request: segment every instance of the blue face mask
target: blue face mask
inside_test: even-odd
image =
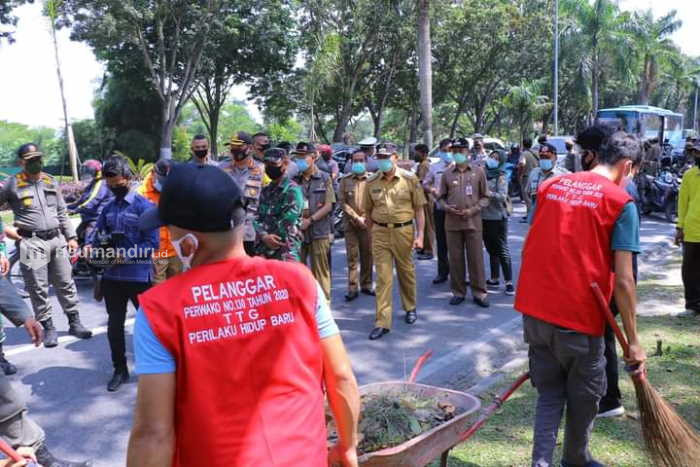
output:
[[[389,159],[379,159],[378,161],[377,159],[377,164],[379,171],[386,173],[391,171],[393,167],[393,162]]]
[[[498,167],[499,165],[499,161],[496,160],[491,158],[488,158],[485,163],[488,169],[494,169]]]
[[[440,152],[439,155],[440,158],[444,163],[449,164],[453,162],[454,160],[452,154],[445,152]]]
[[[309,165],[306,159],[295,159],[294,161],[298,169],[298,173],[302,173],[309,169]]]
[[[460,153],[456,153],[455,155],[454,153],[454,161],[458,164],[464,164],[467,162],[467,158],[466,155]]]
[[[548,159],[541,159],[539,162],[540,168],[545,171],[551,171],[553,168],[553,164],[552,160]]]
[[[354,162],[351,169],[354,174],[360,175],[365,173],[366,172],[366,168],[364,163],[360,162]]]

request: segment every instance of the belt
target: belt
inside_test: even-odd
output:
[[[17,232],[20,236],[27,238],[37,237],[43,240],[51,240],[59,235],[59,229],[55,228],[56,229],[52,229],[41,231],[31,231],[22,229],[18,229]]]
[[[388,223],[388,224],[376,222],[374,223],[382,227],[389,228],[398,228],[407,226],[413,224],[413,220],[402,223]]]

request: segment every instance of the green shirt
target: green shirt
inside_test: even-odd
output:
[[[684,241],[695,243],[700,243],[700,168],[694,167],[684,173],[680,189],[678,204],[678,216],[677,227],[683,229]]]

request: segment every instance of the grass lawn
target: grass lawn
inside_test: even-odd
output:
[[[652,384],[678,411],[689,422],[700,429],[700,333],[700,317],[639,317],[639,328],[643,344],[649,355],[648,366],[649,378]],[[449,466],[529,466],[532,443],[532,429],[536,392],[527,382],[504,406],[472,439],[452,451],[449,461]],[[622,371],[620,384],[627,413],[623,418],[598,420],[595,426],[591,444],[591,449],[595,458],[606,465],[636,467],[652,466],[643,449],[634,388],[629,378]],[[558,466],[563,438],[562,430],[555,456]],[[658,339],[662,341],[663,356],[654,356]],[[482,402],[484,406],[490,405],[492,395],[487,395]],[[516,379],[514,374],[508,381]]]

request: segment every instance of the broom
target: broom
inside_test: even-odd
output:
[[[630,373],[635,388],[640,415],[641,425],[646,447],[655,465],[662,467],[696,467],[700,465],[700,438],[693,428],[679,416],[671,405],[667,403],[648,381],[645,372],[634,373],[637,367],[625,367],[626,371]],[[591,286],[607,321],[614,332],[622,348],[624,356],[629,354],[629,345],[614,317],[597,283],[592,283]]]

